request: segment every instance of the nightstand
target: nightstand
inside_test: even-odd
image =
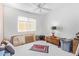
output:
[[[72,53],[74,53],[75,54],[78,46],[79,40],[75,39],[72,41]]]

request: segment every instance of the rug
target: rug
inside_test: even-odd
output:
[[[48,53],[49,47],[50,46],[40,45],[34,44],[31,48],[30,50],[39,52]]]

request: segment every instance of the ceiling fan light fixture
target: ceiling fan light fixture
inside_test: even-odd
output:
[[[33,3],[37,8],[35,9],[39,11],[39,13],[41,13],[51,11],[51,9],[44,7],[46,4],[47,3]],[[35,11],[35,10],[34,9],[34,11]]]

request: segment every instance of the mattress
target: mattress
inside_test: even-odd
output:
[[[63,50],[60,48],[58,48],[58,46],[48,43],[45,41],[36,41],[31,43],[30,43],[16,47],[15,48],[15,52],[14,56],[72,56],[75,55],[69,52],[67,52]],[[44,45],[49,46],[49,53],[44,53],[30,50],[30,48],[35,44]]]

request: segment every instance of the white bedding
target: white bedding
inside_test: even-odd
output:
[[[62,50],[63,49],[59,48],[55,45],[48,43],[44,41],[37,41],[35,42],[34,42],[23,45],[16,47],[15,48],[15,52],[14,56],[73,56],[73,54]],[[45,45],[49,46],[49,53],[44,53],[40,52],[32,51],[30,49],[33,45],[34,44],[38,44]]]

